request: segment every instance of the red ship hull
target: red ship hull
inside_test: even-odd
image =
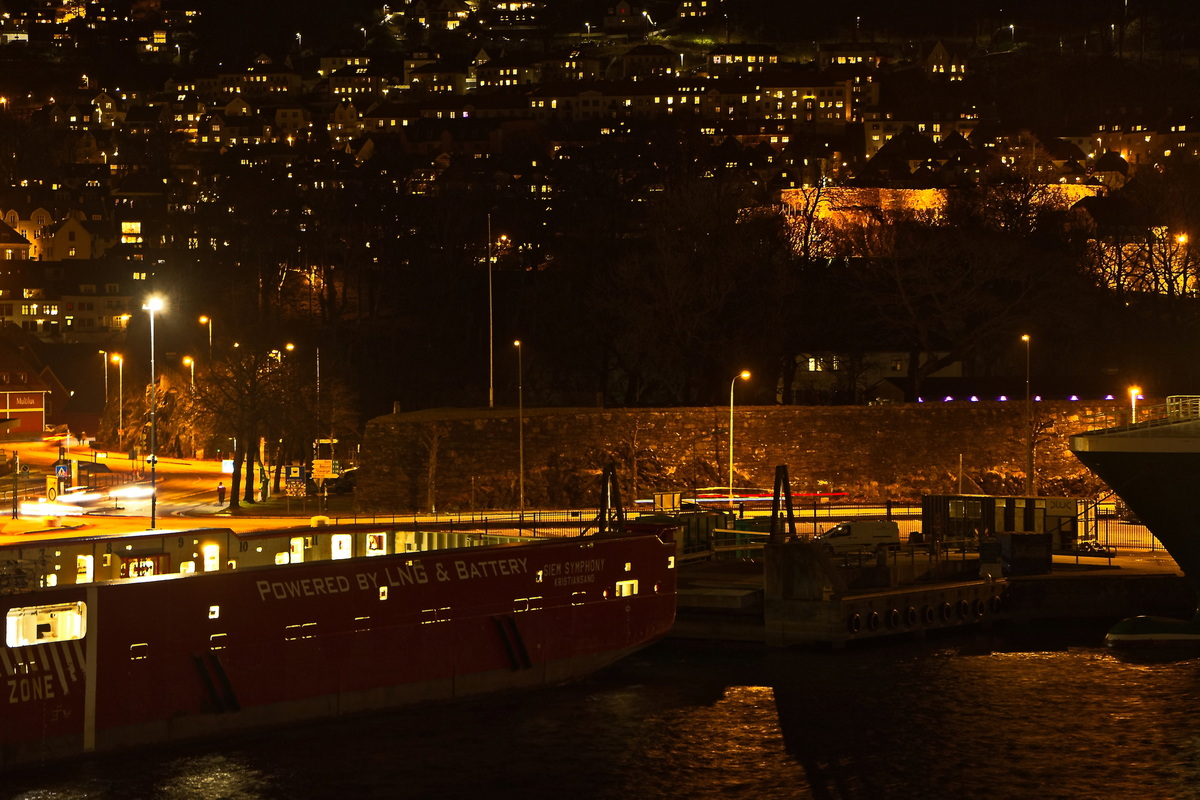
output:
[[[0,769],[87,753],[401,706],[560,683],[583,677],[663,637],[674,622],[676,586],[672,544],[654,535],[614,535],[452,549],[96,582],[0,595],[0,608],[7,620],[5,647],[0,652]],[[226,531],[235,550],[241,537]]]

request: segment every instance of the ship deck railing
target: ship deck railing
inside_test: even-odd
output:
[[[1178,395],[1166,397],[1166,403],[1138,407],[1132,404],[1120,414],[1101,414],[1086,420],[1086,434],[1090,436],[1135,432],[1148,436],[1178,436],[1178,428],[1171,427],[1185,422],[1200,422],[1200,395]]]

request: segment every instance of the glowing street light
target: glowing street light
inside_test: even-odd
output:
[[[122,443],[124,432],[123,405],[123,356],[113,353],[110,358],[111,362],[118,364],[119,369],[118,410],[118,442]]]
[[[519,442],[519,520],[523,525],[524,497],[524,473],[523,434],[523,378],[522,355],[522,344],[521,340],[516,340],[513,345],[517,348],[518,364],[518,420]]]
[[[150,528],[154,529],[156,525],[156,498],[157,494],[156,477],[156,391],[157,379],[155,369],[155,344],[154,321],[156,312],[161,311],[164,307],[164,302],[160,296],[150,296],[142,308],[149,312],[150,330],[150,373],[151,383],[149,456],[151,475],[151,503]]]
[[[109,395],[108,358],[109,354],[108,351],[102,350],[98,351],[102,358],[102,362],[104,366],[104,388],[105,406],[107,406]]]
[[[195,387],[195,360],[190,356],[185,356],[182,361],[185,366],[189,367],[190,371],[190,379],[191,389],[194,393]]]
[[[1131,404],[1131,422],[1136,425],[1137,422],[1137,400],[1141,391],[1140,387],[1134,386],[1129,389]]]
[[[1031,386],[1031,337],[1026,334],[1021,336],[1021,340],[1025,343],[1026,367],[1025,383],[1026,429],[1026,475],[1025,492],[1027,496],[1032,496],[1034,489],[1034,463],[1033,420]]]
[[[492,262],[493,258],[493,248],[491,228],[491,217],[490,212],[487,216],[487,251],[489,326],[489,388],[488,405],[489,409],[494,407],[494,316]]]
[[[748,371],[743,371],[732,378],[730,389],[730,411],[729,434],[729,499],[730,509],[733,510],[734,496],[734,391],[737,379],[748,380],[752,374]]]
[[[211,364],[213,351],[213,333],[212,329],[213,325],[213,321],[211,317],[201,315],[199,319],[200,324],[206,325],[208,329],[209,351],[209,361]]]
[[[487,216],[487,254],[488,288],[489,336],[489,391],[488,408],[494,408],[494,304],[493,281],[494,242],[492,236],[491,215],[490,212]],[[502,245],[508,242],[507,236],[503,235],[499,239]]]

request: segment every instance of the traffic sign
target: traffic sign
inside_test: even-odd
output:
[[[315,480],[319,480],[332,477],[334,473],[333,468],[333,459],[313,459],[312,476]]]
[[[55,464],[55,477],[62,480],[69,480],[71,475],[70,464]]]
[[[284,467],[285,471],[285,478],[288,480],[298,480],[303,481],[305,477],[305,468],[301,465],[287,465]]]

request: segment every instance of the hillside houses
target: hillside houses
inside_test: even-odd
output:
[[[665,137],[688,144],[691,167],[699,179],[735,180],[768,204],[805,187],[936,189],[995,181],[1027,180],[1100,189],[1117,187],[1165,160],[1200,159],[1200,123],[1184,111],[1097,110],[1095,121],[1066,120],[1058,131],[1000,119],[973,80],[982,55],[959,44],[935,39],[902,47],[874,41],[821,41],[806,57],[771,45],[742,41],[688,49],[650,33],[662,25],[639,3],[615,2],[577,33],[534,48],[519,34],[541,25],[548,4],[424,1],[399,4],[357,41],[317,48],[298,34],[290,47],[206,70],[188,63],[195,32],[187,15],[164,17],[162,41],[142,54],[166,78],[138,86],[94,85],[87,80],[0,110],[47,142],[46,165],[11,169],[11,198],[0,197],[0,261],[64,264],[60,279],[34,269],[19,279],[44,283],[37,291],[76,313],[71,322],[14,313],[6,318],[38,335],[63,338],[118,329],[130,295],[177,262],[159,251],[185,245],[191,251],[224,246],[206,202],[211,188],[237,169],[268,171],[297,188],[342,186],[386,163],[389,185],[420,199],[435,196],[444,187],[503,183],[548,216],[571,162],[590,150]],[[462,35],[460,47],[433,37],[402,49],[375,46],[387,31],[400,44],[413,24]],[[69,36],[120,37],[133,22],[118,17],[73,25]],[[44,16],[10,20],[7,28],[62,45],[46,33],[67,23]],[[85,319],[77,313],[91,296],[63,283],[115,288]],[[675,10],[676,18],[704,20],[713,4],[684,1]],[[628,180],[632,191],[649,193],[661,185],[652,167],[643,180]],[[106,273],[90,282],[77,277],[88,270]],[[491,24],[505,36],[484,37]]]

